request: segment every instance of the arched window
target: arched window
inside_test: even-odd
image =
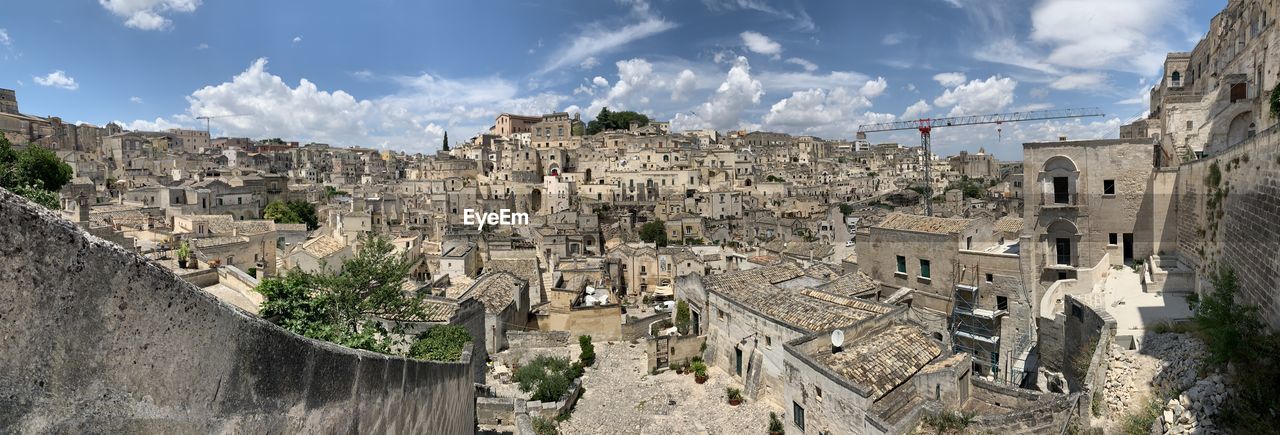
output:
[[[1175,70],[1171,75],[1171,87],[1181,87],[1181,73]]]

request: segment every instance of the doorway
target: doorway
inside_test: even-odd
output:
[[[1069,203],[1069,192],[1068,188],[1069,184],[1067,177],[1053,177],[1053,183],[1054,203],[1059,204],[1065,204]]]
[[[1133,233],[1123,233],[1123,260],[1126,265],[1133,264],[1134,259],[1133,238]]]
[[[1055,244],[1056,260],[1058,265],[1071,265],[1071,238],[1057,238]]]
[[[743,352],[741,348],[735,348],[735,372],[737,376],[742,376],[742,366]]]

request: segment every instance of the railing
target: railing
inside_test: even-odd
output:
[[[1040,205],[1046,207],[1070,207],[1083,205],[1084,196],[1078,193],[1058,193],[1048,192],[1042,194],[1040,200]]]

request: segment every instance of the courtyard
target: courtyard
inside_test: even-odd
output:
[[[692,375],[680,375],[668,370],[655,375],[645,369],[647,357],[642,343],[617,342],[596,344],[597,359],[595,365],[586,371],[583,379],[585,390],[570,419],[559,424],[560,433],[585,434],[730,434],[767,433],[768,412],[777,412],[782,419],[782,408],[769,401],[746,400],[738,406],[728,405],[725,388],[743,388],[740,383],[718,368],[709,368],[707,383],[697,384]]]

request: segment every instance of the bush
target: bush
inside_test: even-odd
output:
[[[532,393],[532,399],[545,402],[556,402],[566,394],[573,380],[580,376],[583,371],[582,367],[579,363],[570,364],[567,358],[544,356],[537,357],[528,364],[517,369],[511,379],[517,383],[520,390],[527,393]]]
[[[1267,332],[1258,306],[1237,303],[1234,297],[1240,286],[1233,270],[1225,268],[1213,279],[1214,291],[1201,298],[1195,303],[1193,319],[1208,348],[1209,363],[1216,365],[1228,364],[1234,368],[1232,383],[1236,390],[1235,400],[1228,401],[1221,418],[1226,427],[1237,433],[1250,433],[1269,432],[1280,426],[1280,415],[1275,412],[1275,404],[1280,402],[1280,390],[1274,387],[1275,378],[1280,377],[1280,365],[1276,359],[1280,349],[1280,335]]]
[[[413,358],[437,361],[458,361],[461,357],[466,344],[473,340],[469,332],[460,325],[445,325],[432,328],[420,335],[412,345],[408,355]]]
[[[558,429],[553,421],[542,417],[535,417],[532,421],[533,430],[536,435],[559,435]]]
[[[735,400],[742,400],[741,390],[737,388],[729,387],[726,390],[726,395],[727,399],[732,401]]]
[[[579,343],[581,351],[580,356],[580,361],[583,366],[590,366],[594,363],[595,357],[594,346],[590,335],[583,335],[579,337]]]
[[[683,335],[688,333],[691,325],[691,313],[688,304],[685,300],[678,300],[676,308],[675,324],[679,333]]]
[[[695,361],[689,365],[695,376],[705,378],[707,375],[707,367],[705,363],[699,360],[700,361]]]
[[[775,412],[769,412],[769,420],[768,431],[771,433],[783,433],[784,429],[783,423]]]
[[[975,414],[971,412],[944,411],[937,413],[931,414],[924,416],[922,420],[925,425],[934,428],[940,434],[963,433],[965,428],[972,422]]]

